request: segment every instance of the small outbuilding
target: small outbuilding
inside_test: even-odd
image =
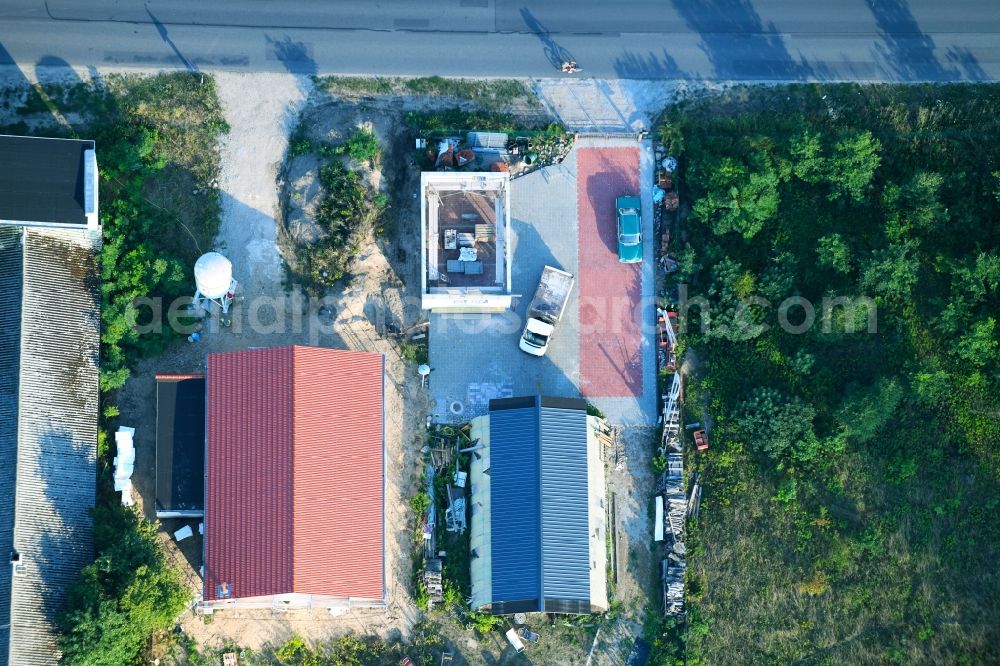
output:
[[[490,400],[489,414],[472,420],[472,438],[477,442],[470,467],[471,497],[471,527],[470,531],[472,608],[498,614],[533,612],[584,614],[608,610],[607,571],[607,519],[605,474],[594,422],[587,414],[585,400],[532,396]]]

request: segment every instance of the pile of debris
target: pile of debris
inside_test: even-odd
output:
[[[438,557],[426,559],[424,570],[421,575],[423,585],[428,595],[428,610],[432,610],[434,603],[443,603],[442,559]]]
[[[659,263],[666,274],[674,273],[680,268],[676,258],[669,251],[669,245],[671,237],[671,227],[679,206],[679,195],[675,187],[675,180],[674,175],[678,166],[677,158],[666,154],[662,146],[656,145],[655,154],[658,165],[656,170],[653,188],[654,216],[654,224],[660,239],[660,244],[658,249]]]
[[[622,470],[627,460],[623,439],[619,427],[611,425],[602,417],[590,416],[588,420],[598,440],[603,446],[601,450],[603,461],[613,464],[616,470]]]
[[[669,615],[678,616],[684,613],[684,584],[686,568],[684,539],[686,523],[690,506],[685,494],[683,470],[683,454],[679,452],[668,452],[666,456],[666,467],[660,479],[656,501],[656,540],[665,542],[667,554],[661,565],[664,610]]]
[[[426,492],[430,501],[421,522],[424,551],[424,566],[419,575],[420,581],[428,596],[429,608],[443,601],[443,558],[447,556],[447,552],[439,549],[437,528],[439,517],[438,502],[444,499],[444,527],[446,532],[463,533],[467,530],[468,503],[466,496],[468,473],[462,469],[462,454],[476,449],[479,441],[470,439],[470,425],[435,425],[428,422],[428,443],[421,451],[429,458],[425,472]],[[445,497],[438,497],[436,480],[441,474],[448,480],[444,487]]]
[[[674,373],[666,393],[662,396],[663,410],[661,417],[661,423],[663,428],[660,446],[658,451],[661,456],[666,455],[668,451],[683,452],[681,437],[680,410],[681,386],[681,373]]]
[[[436,140],[436,152],[434,148],[435,142],[424,138],[416,139],[416,149],[425,151],[423,159],[437,171],[452,171],[456,170],[510,172],[514,178],[541,167],[561,163],[573,146],[573,136],[567,133],[546,133],[540,136],[510,136],[506,133],[469,131],[464,140],[457,136]]]
[[[677,359],[676,355],[677,343],[676,331],[677,313],[657,308],[657,359],[660,372],[672,373],[677,371]]]

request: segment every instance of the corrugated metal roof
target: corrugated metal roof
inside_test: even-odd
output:
[[[539,422],[536,398],[514,398],[490,401],[491,552],[492,562],[491,582],[494,612],[507,612],[538,610],[541,588],[540,484],[539,477]],[[527,602],[526,607],[516,602]]]
[[[67,588],[93,558],[92,523],[88,512],[95,502],[98,411],[99,298],[95,248],[83,233],[40,230],[24,230],[20,356],[16,499],[13,548],[18,551],[25,566],[23,575],[12,578],[9,663],[19,665],[54,664],[57,660],[55,619],[65,606]]]
[[[295,347],[294,400],[295,455],[294,468],[294,592],[376,599],[384,598],[383,559],[383,358],[381,354],[302,347]]]
[[[22,229],[0,229],[0,461],[17,461],[18,378],[19,372],[20,348],[22,276],[23,277],[21,240]],[[13,551],[16,464],[0,464],[0,554]],[[9,630],[11,603],[11,569],[9,565],[0,567],[0,664],[7,664],[9,648]]]
[[[543,397],[540,411],[541,429],[540,455],[541,473],[541,540],[543,593],[546,610],[556,612],[589,612],[590,597],[589,506],[587,440],[587,419],[585,403],[578,405],[547,406],[547,400]],[[581,601],[586,603],[586,611],[563,609],[558,604],[566,601]]]
[[[375,599],[384,599],[383,524],[383,359],[380,354],[302,347],[289,347],[209,355],[208,369],[205,599],[218,600],[218,584],[228,583],[234,598],[294,593]]]
[[[590,580],[589,493],[586,402],[574,399],[528,397],[490,401],[490,520],[492,612],[536,611],[590,613]]]

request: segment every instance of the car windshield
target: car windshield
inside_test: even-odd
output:
[[[524,340],[533,346],[541,348],[545,346],[547,342],[547,337],[533,332],[529,330],[524,330]]]
[[[621,236],[621,243],[624,245],[635,245],[640,243],[640,239],[639,235],[635,234],[630,234]]]

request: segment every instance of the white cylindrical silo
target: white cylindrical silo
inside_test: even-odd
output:
[[[228,293],[232,280],[233,271],[231,262],[221,254],[216,252],[210,252],[199,257],[194,266],[194,274],[197,290],[203,296],[209,299],[221,299]]]

